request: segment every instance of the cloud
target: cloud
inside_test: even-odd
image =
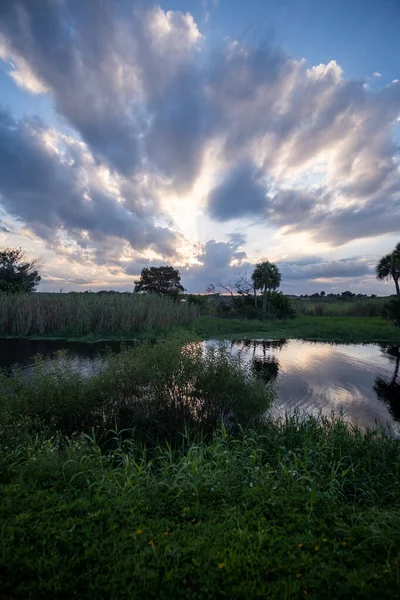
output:
[[[323,261],[316,263],[307,264],[295,262],[290,263],[286,262],[279,262],[278,266],[282,274],[283,279],[286,283],[295,280],[307,280],[312,281],[322,279],[326,280],[338,278],[355,278],[374,273],[374,270],[369,261],[363,258],[356,258],[354,259],[344,259],[333,261]]]
[[[154,261],[176,257],[185,237],[174,230],[168,215],[168,196],[194,203],[192,191],[201,187],[201,209],[216,222],[252,218],[285,236],[305,231],[311,240],[338,246],[356,239],[398,232],[400,219],[399,149],[392,137],[400,115],[400,87],[396,82],[376,92],[366,89],[363,82],[345,79],[337,62],[311,66],[270,45],[228,39],[212,48],[189,13],[165,11],[151,3],[133,3],[129,0],[94,2],[17,0],[0,3],[0,58],[7,62],[8,74],[30,94],[49,93],[59,114],[71,126],[71,138],[48,128],[37,120],[15,121],[8,112],[0,116],[0,200],[9,213],[22,221],[51,248],[71,258],[134,274],[142,260]],[[213,278],[246,263],[245,246],[238,237],[225,242],[211,241],[196,258],[203,264],[192,269],[199,281],[208,267]]]
[[[220,283],[229,284],[230,281],[233,284],[240,274],[252,270],[252,266],[247,259],[247,254],[242,248],[243,238],[232,233],[230,241],[226,242],[211,240],[204,244],[201,250],[197,256],[198,264],[191,265],[182,271],[182,279],[184,287],[192,291],[200,293],[204,293],[210,284],[216,284]]]
[[[178,141],[174,137],[181,124],[180,119],[169,140],[168,120],[176,118],[172,115],[164,122],[167,112],[180,111],[173,100],[189,83],[191,55],[200,46],[201,36],[191,15],[173,11],[165,12],[154,6],[134,5],[130,2],[104,2],[100,5],[72,0],[61,2],[45,0],[39,4],[24,0],[2,3],[0,9],[0,30],[7,41],[7,49],[13,61],[28,68],[30,75],[53,95],[57,110],[70,122],[97,156],[125,175],[131,173],[144,158],[141,140],[146,133],[150,141],[149,151],[154,150],[154,144],[161,144],[157,133],[162,124],[166,128],[162,142],[166,145]],[[160,148],[160,169],[164,168],[169,176],[174,175],[170,162],[161,160],[167,153],[166,148]],[[186,93],[183,102],[188,111],[187,125],[192,127],[190,102]],[[181,148],[187,138],[182,132],[179,142]],[[188,144],[188,160],[194,160]],[[185,155],[182,150],[177,159]],[[172,164],[178,168],[178,161]]]
[[[208,199],[208,213],[216,220],[223,221],[235,218],[246,217],[250,217],[264,212],[266,208],[266,192],[265,185],[260,181],[254,168],[251,164],[242,164],[237,167],[233,167],[224,180],[210,192]]]
[[[375,77],[381,77],[381,73],[377,72],[374,72],[373,75]]]
[[[39,120],[16,120],[4,110],[0,115],[0,191],[3,206],[9,214],[25,222],[34,233],[55,248],[61,244],[63,251],[68,249],[62,239],[66,233],[75,244],[77,253],[87,251],[93,253],[98,263],[102,263],[102,253],[118,250],[120,256],[125,243],[135,250],[151,249],[161,255],[174,256],[181,237],[169,229],[155,224],[155,214],[159,220],[162,213],[160,207],[146,197],[146,191],[130,182],[113,177],[104,167],[99,167],[84,144],[46,128]]]

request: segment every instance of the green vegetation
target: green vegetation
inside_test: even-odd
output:
[[[182,435],[180,447],[173,449],[167,443],[146,449],[140,441],[115,435],[115,450],[106,454],[94,439],[78,436],[68,441],[61,436],[29,436],[21,422],[11,438],[0,437],[1,546],[0,563],[2,598],[51,600],[55,598],[195,598],[397,598],[400,581],[400,441],[375,432],[350,431],[343,423],[292,418],[283,423],[267,424],[257,433],[250,430],[235,438],[223,429],[208,443]]]
[[[297,317],[296,319],[283,321],[275,319],[266,319],[262,321],[220,318],[203,316],[199,318],[188,328],[192,334],[203,339],[213,338],[218,339],[288,339],[292,338],[314,340],[344,342],[375,342],[382,341],[400,343],[400,330],[391,323],[381,318],[337,317]]]
[[[327,296],[323,296],[318,298],[313,297],[292,299],[292,303],[295,310],[298,315],[314,316],[341,317],[349,316],[354,317],[381,317],[388,297],[361,298],[357,297],[341,296],[334,298]]]
[[[353,598],[396,597],[400,581],[400,440],[379,431],[361,431],[338,420],[292,417],[280,422],[271,422],[264,416],[274,397],[274,388],[258,378],[252,367],[229,355],[223,347],[205,350],[197,343],[183,344],[183,340],[161,340],[158,344],[145,343],[123,350],[119,355],[105,354],[103,366],[89,376],[76,374],[61,353],[52,364],[38,358],[32,374],[0,378],[0,546],[0,594],[5,599],[102,598],[299,598]],[[200,318],[195,327],[211,323],[242,326],[244,321]],[[333,319],[313,318],[315,325]]]
[[[40,336],[77,337],[91,335],[105,338],[109,335],[113,337],[127,338],[138,334],[160,332],[193,322],[197,313],[196,307],[188,303],[180,303],[171,298],[158,295],[73,293],[67,294],[41,293],[39,294],[0,294],[0,335],[23,336],[35,335]]]
[[[13,430],[20,418],[29,419],[31,433],[46,432],[50,434],[61,432],[66,435],[95,432],[96,438],[107,444],[107,432],[113,429],[136,428],[145,442],[172,436],[175,430],[179,436],[186,426],[207,436],[223,419],[231,429],[239,423],[247,426],[257,421],[269,407],[272,399],[272,390],[258,379],[250,367],[243,364],[222,347],[205,349],[199,343],[183,344],[179,341],[164,340],[156,344],[146,343],[122,350],[119,354],[105,354],[103,364],[89,376],[75,372],[63,353],[50,363],[38,358],[31,378],[18,374],[14,377],[0,376],[0,421],[6,429],[3,433],[6,439],[13,436]]]
[[[400,327],[400,296],[395,296],[397,297],[392,298],[385,304],[384,309],[384,314],[387,318],[394,322],[397,327]]]

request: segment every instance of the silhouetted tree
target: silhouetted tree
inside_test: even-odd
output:
[[[181,279],[179,271],[171,266],[161,266],[159,267],[147,267],[142,269],[140,280],[133,282],[135,283],[134,292],[137,293],[148,293],[168,295],[175,297],[184,292],[184,287],[180,284]]]
[[[392,278],[395,284],[396,292],[397,295],[400,295],[399,281],[400,277],[400,243],[398,243],[395,248],[392,252],[382,257],[381,258],[376,266],[376,276],[378,280],[388,280]]]
[[[12,293],[33,292],[39,283],[41,279],[38,269],[40,266],[40,259],[29,260],[25,252],[20,248],[6,248],[0,252],[0,292]]]
[[[281,281],[281,275],[276,265],[268,261],[264,261],[256,264],[255,269],[252,275],[252,279],[254,283],[255,288],[261,290],[263,297],[262,311],[265,316],[267,309],[267,298],[268,292],[278,289]]]

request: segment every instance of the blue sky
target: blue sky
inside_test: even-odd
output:
[[[157,3],[123,0],[96,2],[15,0],[0,7],[0,245],[19,245],[44,259],[42,289],[130,289],[143,266],[170,263],[180,268],[184,284],[190,291],[201,292],[212,282],[232,282],[240,273],[251,272],[256,261],[267,258],[278,263],[283,275],[283,290],[293,293],[350,289],[365,293],[391,293],[391,286],[374,281],[373,262],[398,242],[400,224],[400,183],[399,160],[400,128],[400,3],[395,0],[357,0],[322,3],[315,0],[167,0]]]

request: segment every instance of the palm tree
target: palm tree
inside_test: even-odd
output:
[[[399,281],[400,277],[400,243],[398,243],[395,248],[392,252],[382,257],[379,261],[376,267],[376,275],[378,280],[387,280],[391,278],[394,280],[397,295],[400,295]]]
[[[281,275],[276,265],[268,261],[264,261],[256,264],[255,269],[252,275],[252,279],[254,283],[255,288],[261,290],[263,295],[263,300],[262,311],[265,316],[267,309],[267,293],[280,287]]]

